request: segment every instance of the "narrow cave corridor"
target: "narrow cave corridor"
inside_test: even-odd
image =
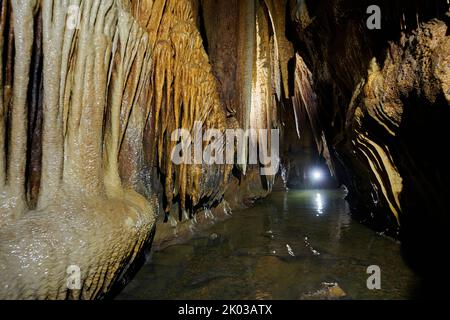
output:
[[[450,243],[450,174],[446,149],[450,116],[450,0],[104,0],[0,0],[0,299],[41,300],[389,300],[448,297],[448,291],[441,281],[447,270],[442,258]]]

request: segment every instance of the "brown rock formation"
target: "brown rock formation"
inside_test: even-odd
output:
[[[446,1],[416,2],[405,1],[380,3],[383,18],[381,30],[369,30],[366,26],[366,10],[371,1],[303,1],[297,6],[293,0],[290,4],[293,29],[292,39],[308,68],[312,70],[313,88],[318,98],[318,114],[339,180],[349,188],[349,201],[353,209],[354,216],[378,229],[400,237],[406,250],[416,257],[419,267],[436,266],[436,256],[448,241],[444,227],[449,224],[448,207],[445,201],[449,188],[450,177],[446,168],[446,157],[438,152],[445,143],[445,123],[449,118],[448,107],[450,40],[448,36],[448,5]]]
[[[168,243],[174,229],[187,234],[198,221],[208,223],[209,215],[227,216],[227,209],[251,205],[255,199],[266,196],[272,189],[276,177],[259,175],[262,163],[218,164],[173,163],[171,156],[179,141],[172,141],[172,132],[182,128],[192,134],[215,128],[221,135],[230,128],[280,129],[285,140],[286,158],[295,143],[310,149],[313,142],[335,177],[349,188],[349,202],[356,218],[397,236],[416,254],[430,262],[447,241],[446,228],[450,224],[446,200],[450,183],[447,156],[440,152],[446,143],[450,98],[450,44],[446,1],[382,1],[382,30],[369,30],[366,25],[368,1],[267,0],[263,1],[181,0],[13,0],[0,1],[0,298],[89,299],[104,297],[131,272],[151,242],[157,220],[162,224],[158,245]],[[81,269],[81,290],[68,290],[67,268],[74,265]],[[282,159],[287,168],[298,160]],[[416,236],[424,231],[426,242]],[[244,146],[241,151],[246,159],[248,149]],[[200,145],[206,148],[213,137]]]
[[[175,194],[179,195],[182,209],[188,196],[194,205],[204,198],[220,197],[224,187],[211,188],[227,182],[230,166],[216,168],[172,167],[169,154],[173,144],[169,135],[177,127],[192,129],[194,121],[201,121],[206,128],[226,129],[225,114],[220,105],[215,82],[195,24],[195,11],[191,1],[78,1],[74,6],[65,1],[1,1],[1,60],[2,72],[1,87],[0,215],[0,247],[1,297],[53,299],[76,298],[89,299],[104,296],[127,271],[144,247],[150,243],[158,206],[148,180],[158,178],[150,168],[156,166],[165,177],[166,202],[169,209]],[[68,291],[66,270],[73,264],[81,269],[81,290]]]

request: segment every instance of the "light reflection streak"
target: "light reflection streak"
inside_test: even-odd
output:
[[[314,201],[315,201],[316,208],[318,215],[322,215],[323,213],[324,205],[324,201],[322,197],[321,193],[316,193]]]

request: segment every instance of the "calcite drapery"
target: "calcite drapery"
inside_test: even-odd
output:
[[[217,199],[221,197],[231,169],[231,165],[217,165],[213,168],[198,164],[192,164],[184,163],[175,167],[171,160],[171,153],[178,141],[171,141],[171,133],[178,129],[188,130],[193,136],[196,122],[202,124],[202,130],[216,129],[224,133],[227,127],[226,115],[221,106],[215,79],[212,75],[208,57],[203,47],[201,35],[196,27],[193,4],[189,1],[180,1],[168,0],[164,9],[156,39],[154,56],[154,67],[152,76],[154,109],[155,137],[158,153],[157,161],[165,177],[165,194],[167,201],[166,212],[170,211],[174,197],[179,194],[181,210],[186,210],[189,199],[192,208],[198,205],[203,198],[210,198]],[[217,186],[213,192],[209,186],[211,184]]]
[[[225,113],[221,108],[215,83],[194,19],[194,7],[192,1],[138,1],[116,0],[101,1],[87,0],[61,1],[44,0],[40,1],[1,1],[0,40],[1,57],[0,102],[0,269],[2,282],[0,297],[51,299],[75,298],[90,299],[104,296],[124,277],[143,249],[149,245],[159,204],[148,184],[148,168],[156,164],[166,176],[166,194],[171,203],[174,193],[173,172],[183,207],[188,194],[197,203],[203,198],[220,198],[224,190],[210,185],[225,184],[231,167],[202,168],[172,167],[170,159],[171,131],[178,127],[190,129],[197,119],[207,128],[226,129]],[[71,291],[67,283],[67,267],[76,266],[81,271],[80,288]]]
[[[213,71],[219,81],[219,90],[221,99],[230,117],[235,116],[239,127],[243,129],[282,129],[280,125],[280,115],[283,103],[290,94],[288,82],[288,64],[293,55],[293,49],[291,44],[286,38],[286,30],[285,1],[238,1],[220,2],[212,0],[201,1],[205,31],[208,45],[208,53],[211,59]],[[253,175],[247,172],[258,167],[245,164],[239,165],[243,180]],[[267,186],[269,191],[274,177],[266,177]],[[225,34],[217,34],[218,28],[230,31]],[[246,154],[248,150],[240,150],[242,154]],[[269,147],[272,142],[268,140]]]

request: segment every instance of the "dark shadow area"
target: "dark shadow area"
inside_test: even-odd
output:
[[[128,265],[128,267],[123,270],[119,277],[119,281],[114,282],[114,283],[106,295],[102,297],[99,297],[99,299],[112,300],[116,298],[135,277],[149,259],[152,249],[152,245],[155,234],[155,226],[151,232],[148,239],[147,243],[142,249],[132,263]]]
[[[417,96],[411,96],[407,100],[399,138],[400,143],[393,153],[403,180],[403,191],[401,195],[401,200],[403,211],[401,222],[402,226],[400,236],[402,243],[403,255],[412,268],[417,271],[423,279],[423,287],[418,291],[429,297],[430,292],[438,296],[450,296],[443,282],[448,269],[442,258],[447,251],[450,243],[450,234],[448,230],[450,222],[448,198],[450,194],[450,174],[447,166],[450,160],[447,148],[448,142],[448,124],[450,120],[450,111],[442,95],[433,105]]]

